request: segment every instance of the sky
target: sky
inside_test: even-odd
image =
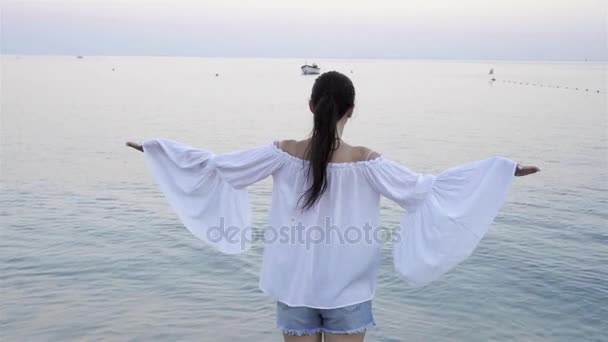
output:
[[[608,60],[608,1],[602,0],[313,0],[300,1],[286,0],[63,0],[38,0],[22,1],[0,0],[0,46],[2,54],[117,55],[236,57],[355,58],[452,59],[509,60]]]

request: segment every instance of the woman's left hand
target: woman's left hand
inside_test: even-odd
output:
[[[133,142],[126,142],[126,146],[133,148],[141,152],[143,152],[143,146],[140,144]]]

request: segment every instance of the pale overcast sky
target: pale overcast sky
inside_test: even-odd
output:
[[[338,0],[309,0],[303,1],[281,0],[103,0],[38,0],[22,1],[0,0],[1,16],[1,46],[3,54],[160,55],[229,57],[264,57],[403,58],[541,60],[608,60],[608,1],[602,0]]]

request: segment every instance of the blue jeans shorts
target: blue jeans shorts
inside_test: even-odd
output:
[[[312,335],[322,332],[337,334],[354,334],[364,332],[375,325],[372,313],[372,300],[344,307],[331,309],[320,309],[305,307],[291,307],[281,302],[277,302],[277,326],[284,334],[300,336],[307,335]]]

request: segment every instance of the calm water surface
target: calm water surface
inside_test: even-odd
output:
[[[299,76],[300,60],[115,57],[63,57],[1,56],[0,331],[1,341],[42,340],[127,340],[280,341],[274,322],[274,303],[257,289],[261,255],[261,245],[242,255],[228,256],[213,251],[182,228],[146,171],[142,156],[123,147],[123,141],[163,136],[222,153],[286,138],[304,138],[311,124],[306,102],[314,77]],[[448,167],[494,155],[504,155],[523,163],[537,164],[543,171],[537,176],[518,179],[493,228],[470,259],[436,283],[421,289],[408,288],[393,271],[389,244],[385,248],[374,311],[379,326],[368,334],[370,341],[606,341],[608,337],[608,157],[607,64],[430,62],[416,61],[317,60],[324,69],[346,72],[353,80],[358,92],[356,114],[344,133],[347,142],[369,146],[417,171],[437,173]],[[270,201],[270,179],[251,187],[256,227],[264,224]],[[402,211],[385,200],[382,209],[384,225],[397,225]],[[489,67],[495,68],[497,83],[488,82]]]

